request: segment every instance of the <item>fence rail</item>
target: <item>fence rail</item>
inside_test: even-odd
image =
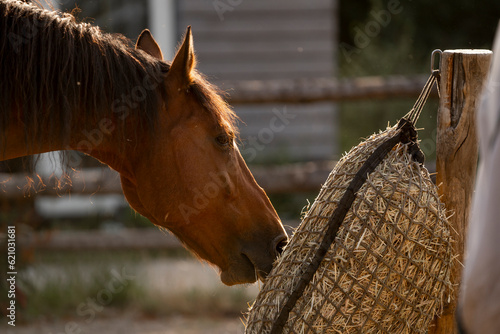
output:
[[[228,99],[230,103],[237,104],[264,103],[276,103],[280,102],[291,103],[306,103],[327,101],[334,102],[373,99],[385,99],[407,97],[418,97],[429,75],[418,75],[410,77],[402,76],[348,78],[344,79],[326,78],[269,80],[225,81],[217,84],[229,92]]]
[[[46,196],[61,196],[68,193],[73,194],[114,194],[122,192],[119,175],[118,173],[108,168],[100,168],[73,172],[59,181],[54,177],[41,177],[34,175],[0,173],[0,198],[17,198],[33,196],[38,194]],[[252,173],[259,184],[269,193],[275,194],[305,192],[317,192],[335,164],[334,160],[333,161],[314,162],[298,163],[267,167],[259,166],[252,167]]]
[[[124,228],[115,230],[81,230],[71,231],[51,230],[39,232],[24,232],[19,234],[16,239],[16,245],[23,250],[52,251],[98,251],[148,250],[177,250],[183,247],[181,242],[172,234],[167,232],[163,232],[156,228]],[[288,221],[282,223],[290,236],[293,229],[297,227],[299,223],[298,221]],[[0,234],[0,247],[5,247],[7,240],[7,234]]]
[[[28,233],[18,236],[17,243],[21,249],[34,249],[42,251],[62,251],[109,250],[162,249],[167,250],[180,248],[181,244],[176,237],[169,233],[163,233],[157,229],[152,228],[136,229],[131,228],[107,231],[105,230],[73,231],[49,231]],[[0,244],[6,241],[1,239]]]

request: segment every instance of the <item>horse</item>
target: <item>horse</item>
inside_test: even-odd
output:
[[[500,26],[497,29],[492,62],[488,78],[484,90],[476,118],[479,137],[480,161],[478,168],[478,175],[472,203],[472,210],[469,222],[465,253],[466,257],[457,309],[457,322],[461,333],[476,333],[487,334],[500,333],[500,249],[498,241],[500,234],[500,226],[499,222],[500,212],[499,200],[500,196],[500,179],[497,168],[500,164]]]
[[[165,61],[160,48],[148,30],[142,31],[134,47],[123,35],[104,33],[95,25],[75,21],[71,14],[43,9],[35,5],[14,0],[0,0],[0,161],[52,151],[79,151],[95,158],[118,172],[125,197],[132,208],[158,226],[169,230],[194,254],[218,268],[221,281],[227,285],[250,283],[265,278],[287,240],[287,235],[275,210],[265,192],[256,182],[237,148],[237,117],[225,101],[220,92],[197,71],[191,28],[187,28],[183,41],[172,61]],[[65,159],[68,164],[75,160],[69,152]]]

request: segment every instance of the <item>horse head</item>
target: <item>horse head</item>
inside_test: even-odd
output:
[[[135,154],[133,172],[122,176],[122,186],[126,197],[131,206],[154,223],[171,231],[190,249],[201,258],[219,266],[221,281],[228,285],[252,282],[267,275],[271,269],[273,262],[286,241],[287,237],[279,218],[265,192],[256,182],[241,155],[235,142],[237,132],[234,123],[235,115],[212,86],[205,81],[195,68],[196,61],[193,49],[191,31],[188,27],[184,41],[174,58],[165,77],[167,99],[156,123],[155,136],[143,136]],[[135,47],[156,58],[162,59],[162,52],[149,31],[143,31]]]

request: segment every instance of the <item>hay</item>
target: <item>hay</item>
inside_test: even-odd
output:
[[[432,182],[426,168],[411,160],[408,150],[408,145],[398,144],[368,178],[358,193],[335,239],[318,269],[291,311],[282,333],[425,333],[432,319],[441,313],[444,299],[451,286],[449,276],[451,259],[450,228],[445,215],[445,210],[437,194],[437,188]],[[372,136],[352,150],[340,160],[329,176],[320,193],[265,282],[248,316],[246,333],[268,333],[287,299],[311,261],[324,234],[330,217],[355,174],[377,147],[396,131],[395,127]]]

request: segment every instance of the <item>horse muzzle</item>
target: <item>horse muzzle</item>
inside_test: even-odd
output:
[[[278,236],[272,241],[270,246],[263,246],[258,244],[254,244],[240,253],[237,257],[232,259],[230,267],[226,270],[222,270],[220,276],[222,282],[227,285],[243,284],[248,283],[253,283],[259,279],[264,280],[272,269],[274,261],[282,252],[288,240],[286,235],[284,234]]]

